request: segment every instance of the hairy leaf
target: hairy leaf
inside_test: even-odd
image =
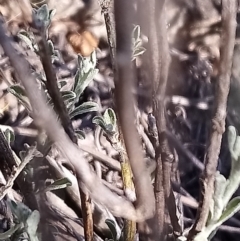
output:
[[[109,228],[112,235],[113,240],[116,241],[117,241],[117,233],[116,226],[113,220],[109,219],[106,219],[105,222]]]
[[[5,138],[9,144],[10,146],[10,143],[14,141],[15,139],[15,135],[13,131],[14,130],[11,130],[7,128],[8,129],[2,130],[5,137]]]
[[[33,22],[35,27],[40,29],[47,30],[51,22],[51,18],[52,18],[55,12],[54,11],[56,10],[51,10],[49,11],[47,4],[43,4],[40,8],[37,9],[33,9],[33,15],[32,13],[33,18]]]
[[[39,240],[37,236],[37,230],[40,219],[40,215],[38,211],[36,210],[34,210],[29,216],[27,220],[26,221],[26,230],[29,236],[31,241],[37,241]]]
[[[35,52],[38,52],[38,48],[37,44],[33,43],[35,42],[34,37],[32,34],[29,34],[31,33],[23,30],[21,30],[18,34],[17,36],[23,41],[24,41],[29,49]]]
[[[236,213],[240,210],[240,197],[236,197],[234,198],[230,201],[226,207],[225,211],[222,214],[218,221],[219,223],[223,223],[224,222],[230,218]]]
[[[86,102],[77,107],[69,114],[71,119],[76,116],[79,115],[95,111],[98,111],[99,107],[97,103],[89,101],[90,102]]]
[[[80,130],[75,130],[75,132],[77,136],[78,139],[84,140],[86,137],[84,131]]]
[[[115,113],[113,109],[109,108],[104,112],[104,113],[103,117],[105,122],[107,125],[110,124],[114,127],[112,128],[116,128],[117,124],[116,114]]]
[[[75,86],[74,91],[78,99],[84,91],[85,89],[90,83],[93,79],[94,77],[98,72],[98,70],[97,69],[93,69],[83,75],[80,75],[79,71],[76,75],[75,80]]]
[[[67,104],[76,98],[76,94],[72,91],[61,91],[61,93],[63,100],[65,103],[66,104]]]

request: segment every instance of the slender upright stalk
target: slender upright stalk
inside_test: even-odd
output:
[[[209,213],[210,205],[214,190],[215,175],[218,162],[218,158],[220,151],[222,136],[225,131],[225,121],[226,115],[227,101],[230,85],[230,81],[235,40],[236,28],[237,24],[236,20],[237,8],[237,0],[222,0],[222,23],[221,46],[220,50],[219,73],[218,79],[216,81],[215,107],[212,120],[212,124],[211,128],[210,139],[208,146],[204,163],[205,167],[202,176],[201,181],[200,200],[196,220],[189,234],[188,240],[193,240],[195,235],[199,232],[205,227]]]

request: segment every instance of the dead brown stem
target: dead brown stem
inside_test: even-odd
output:
[[[164,239],[165,233],[165,202],[163,174],[163,165],[161,157],[160,144],[160,138],[159,134],[162,135],[161,130],[163,129],[159,126],[161,119],[161,113],[164,113],[164,107],[159,99],[158,101],[157,90],[160,79],[160,72],[161,64],[159,67],[160,61],[159,63],[160,58],[159,53],[160,55],[160,45],[158,41],[158,31],[160,31],[157,24],[159,20],[156,15],[156,0],[151,0],[149,3],[149,54],[148,52],[150,62],[150,66],[149,71],[153,75],[150,75],[152,80],[153,110],[153,114],[156,119],[156,128],[158,132],[157,136],[158,138],[155,148],[156,153],[155,157],[157,164],[155,175],[155,184],[154,189],[156,201],[156,213],[155,220],[150,221],[148,225],[151,226],[156,222],[155,227],[151,227],[154,233],[153,238],[161,240]],[[166,64],[168,65],[168,60],[166,60]],[[161,7],[161,15],[163,11]],[[163,94],[165,92],[165,88],[164,90]],[[161,106],[158,105],[161,104]]]
[[[108,42],[110,50],[110,54],[113,71],[114,72],[116,72],[115,58],[116,50],[116,40],[115,23],[113,5],[113,0],[98,0],[99,3],[103,12],[105,21],[108,38]]]
[[[157,239],[163,240],[165,236],[165,208],[167,208],[175,234],[179,234],[181,230],[177,220],[176,211],[176,205],[175,200],[171,186],[171,171],[173,158],[173,154],[171,153],[166,135],[167,128],[165,114],[165,106],[164,101],[167,83],[170,59],[169,49],[167,37],[165,3],[166,1],[159,2],[154,0],[150,0],[149,3],[149,44],[150,76],[152,80],[153,115],[155,116],[158,133],[159,143],[156,147],[156,156],[157,166],[155,176],[155,186],[156,208],[157,227],[154,231]]]
[[[220,149],[221,145],[222,135],[225,131],[225,121],[226,115],[227,99],[229,91],[234,46],[235,40],[236,26],[237,0],[222,0],[222,25],[221,44],[220,53],[219,72],[219,76],[216,83],[216,87],[215,108],[214,115],[212,119],[212,125],[211,129],[210,140],[207,150],[205,161],[205,168],[202,175],[201,182],[201,186],[200,199],[198,211],[196,220],[189,234],[188,240],[193,240],[194,236],[204,228],[208,217],[210,205],[209,204],[211,200],[214,190],[215,173],[216,171]]]

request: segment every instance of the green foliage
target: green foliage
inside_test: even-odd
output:
[[[55,14],[56,12],[56,10],[49,10],[47,4],[45,4],[40,7],[41,8],[35,9],[33,9],[33,15],[32,13],[33,18],[33,22],[34,26],[38,29],[47,30],[48,27],[50,26],[51,20]]]
[[[40,219],[40,215],[38,211],[36,210],[34,210],[29,216],[26,221],[26,231],[31,241],[37,241],[39,240],[37,234],[37,230]]]
[[[83,57],[80,55],[78,55],[78,70],[75,76],[75,81],[72,89],[76,95],[77,98],[76,99],[78,100],[85,89],[90,83],[93,79],[96,74],[98,73],[98,69],[94,68],[96,67],[97,60],[96,57],[96,53],[95,51],[88,57]]]
[[[45,192],[50,191],[61,189],[65,188],[72,185],[71,181],[67,178],[65,177],[60,179],[59,179],[55,181],[49,185],[45,187],[43,191]]]
[[[227,180],[223,175],[218,172],[216,173],[215,180],[215,185],[213,197],[211,204],[208,221],[206,225],[199,234],[198,233],[194,239],[194,241],[201,241],[210,240],[214,235],[220,226],[231,217],[240,210],[240,197],[236,197],[231,200],[232,197],[240,185],[240,181],[239,177],[240,173],[240,136],[237,136],[236,130],[232,125],[228,129],[228,136],[229,150],[231,154],[232,160],[231,171],[229,176]]]
[[[36,53],[38,53],[39,49],[37,44],[35,43],[35,39],[33,33],[25,31],[26,30],[20,30],[18,34],[18,37],[23,41],[24,41],[29,49]]]
[[[58,81],[58,87],[70,117],[71,118],[87,113],[98,111],[98,107],[97,103],[88,101],[76,107],[80,97],[86,88],[90,83],[98,72],[96,65],[97,61],[95,52],[93,52],[90,57],[83,57],[78,54],[78,67],[77,72],[74,78],[74,83],[71,90],[65,90],[63,87],[67,84],[66,81]],[[19,240],[24,234],[28,235],[29,240],[34,241],[38,241],[37,228],[40,218],[39,212],[30,210],[29,208],[22,203],[15,203],[9,200],[9,205],[12,211],[14,218],[14,226],[6,232],[0,235],[0,240]],[[38,9],[33,10],[33,26],[38,29],[42,35],[48,38],[48,27],[50,26],[51,20],[56,10],[49,10],[46,4],[44,4]],[[31,114],[32,109],[28,98],[23,87],[19,85],[13,85],[8,88],[8,91],[16,97],[21,104],[25,107],[29,114]],[[35,40],[34,33],[21,30],[18,34],[18,37],[25,42],[28,48],[39,56],[39,47]],[[42,157],[42,154],[37,150],[36,145],[30,147],[26,144],[26,150],[24,150],[19,153],[21,161],[29,161],[33,159],[33,157]],[[67,187],[73,184],[66,178],[62,178],[53,182],[42,190],[37,191],[50,191]],[[43,90],[46,95],[49,105],[52,105],[52,101],[47,91],[46,84],[46,78],[45,73],[39,73],[33,72],[39,84],[39,88]],[[52,60],[52,64],[55,60],[59,60],[59,52],[55,48],[51,40],[47,39],[48,51]],[[24,174],[27,177],[34,175],[33,169],[28,165],[24,170]],[[4,133],[9,144],[15,136],[8,130]],[[76,135],[82,139],[86,137],[82,130],[76,130]],[[17,157],[13,151],[13,154]]]
[[[5,138],[7,141],[9,145],[9,147],[11,143],[14,142],[15,138],[15,135],[13,131],[7,128],[6,130],[3,130],[3,135],[4,133]]]
[[[117,133],[117,122],[116,115],[113,109],[109,108],[104,112],[103,116],[97,116],[93,118],[92,122],[97,125],[98,125],[104,130],[107,135],[112,136],[116,133]]]
[[[98,109],[98,104],[94,102],[88,101],[89,102],[84,102],[84,103],[77,107],[71,112],[69,113],[70,117],[70,118],[74,118],[75,116],[91,112],[96,111],[98,111],[99,107]]]
[[[105,222],[107,225],[111,233],[112,238],[110,239],[105,239],[105,241],[123,241],[122,236],[122,234],[121,236],[122,232],[119,233],[117,229],[116,225],[114,221],[110,219],[106,219]]]
[[[7,231],[3,233],[0,233],[0,240],[2,240],[6,241],[10,239],[15,233],[19,228],[20,230],[21,224],[16,224]]]
[[[110,230],[112,236],[112,240],[114,241],[118,241],[117,237],[117,233],[116,226],[114,222],[115,221],[113,221],[109,219],[108,219],[106,220],[105,221],[105,222]]]
[[[216,173],[215,182],[215,188],[213,198],[213,209],[209,211],[212,211],[211,215],[211,219],[215,221],[219,219],[222,214],[222,210],[224,209],[222,201],[227,183],[227,181],[225,177],[218,172]]]
[[[82,139],[81,140],[85,139],[85,135],[84,131],[78,129],[76,130],[75,131],[76,136],[77,134],[78,139]]]
[[[52,41],[50,40],[48,40],[47,43],[48,43],[50,55],[51,55],[52,63],[56,60],[59,60],[60,54],[61,53],[57,50],[55,48]]]
[[[13,200],[8,200],[8,205],[10,208],[12,212],[14,218],[14,222],[15,224],[12,228],[6,232],[2,234],[0,234],[0,241],[2,236],[4,236],[8,235],[8,238],[13,237],[12,241],[13,240],[18,240],[26,233],[28,236],[30,241],[39,241],[39,239],[37,233],[37,229],[40,219],[40,215],[38,211],[37,210],[31,211],[27,206],[22,203],[18,202],[16,204]],[[11,234],[10,235],[10,231],[11,229]]]
[[[72,103],[76,98],[76,94],[72,91],[61,91],[61,94],[64,101],[67,107],[72,104]]]
[[[74,78],[74,82],[73,86],[71,90],[63,90],[63,88],[66,84],[66,81],[59,81],[58,84],[59,89],[71,119],[79,115],[88,113],[98,111],[99,108],[97,103],[88,101],[76,107],[75,106],[79,100],[80,97],[86,88],[90,83],[98,72],[96,65],[97,61],[95,51],[88,57],[83,57],[80,55],[78,55],[78,67],[77,72]],[[47,30],[50,25],[52,17],[55,13],[55,10],[49,10],[46,4],[44,4],[38,9],[33,9],[33,22],[36,28],[43,32],[43,33],[47,33]],[[29,101],[25,93],[24,88],[19,85],[14,85],[10,87],[9,86],[8,91],[13,94],[26,109],[31,114],[31,106]],[[18,35],[20,39],[22,39],[32,51],[39,55],[39,48],[35,41],[35,38],[33,33],[21,30]],[[46,78],[44,74],[33,73],[37,76],[37,78],[41,80],[40,85],[43,89],[46,94],[47,99],[49,105],[53,105],[52,101],[50,97],[47,92],[45,84]],[[52,41],[48,39],[47,41],[49,49],[49,54],[51,55],[52,61],[59,60],[59,51],[55,49]],[[83,131],[77,130],[76,135],[81,139],[85,138]]]

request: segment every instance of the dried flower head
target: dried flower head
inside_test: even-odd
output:
[[[98,46],[99,41],[93,34],[88,31],[85,31],[81,33],[69,33],[67,37],[68,41],[74,50],[77,54],[81,54],[83,57],[87,57],[91,55],[91,54]]]

